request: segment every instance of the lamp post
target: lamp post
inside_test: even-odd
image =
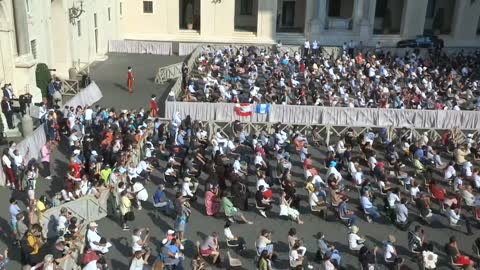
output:
[[[74,25],[76,24],[76,20],[86,11],[83,8],[83,0],[80,1],[80,6],[78,7],[75,6],[75,2],[73,3],[71,8],[68,9],[69,19],[71,24]]]

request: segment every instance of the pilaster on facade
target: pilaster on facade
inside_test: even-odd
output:
[[[427,10],[428,0],[404,0],[404,4],[400,34],[404,38],[412,38],[418,35],[422,35],[424,31],[425,19],[425,15]]]

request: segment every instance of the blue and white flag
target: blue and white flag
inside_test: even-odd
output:
[[[270,110],[270,104],[257,104],[256,107],[256,113],[261,114],[269,114]]]

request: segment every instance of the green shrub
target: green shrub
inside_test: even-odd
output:
[[[41,89],[42,95],[45,98],[48,94],[48,85],[52,77],[49,70],[48,66],[44,63],[38,63],[36,69],[36,83],[37,87]]]

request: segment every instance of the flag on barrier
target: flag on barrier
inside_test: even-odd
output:
[[[257,104],[256,107],[256,113],[261,114],[269,114],[270,110],[270,104]]]
[[[251,116],[252,114],[251,104],[245,103],[239,103],[241,104],[236,104],[235,109],[236,114],[239,116],[243,116],[243,117],[247,116]]]

